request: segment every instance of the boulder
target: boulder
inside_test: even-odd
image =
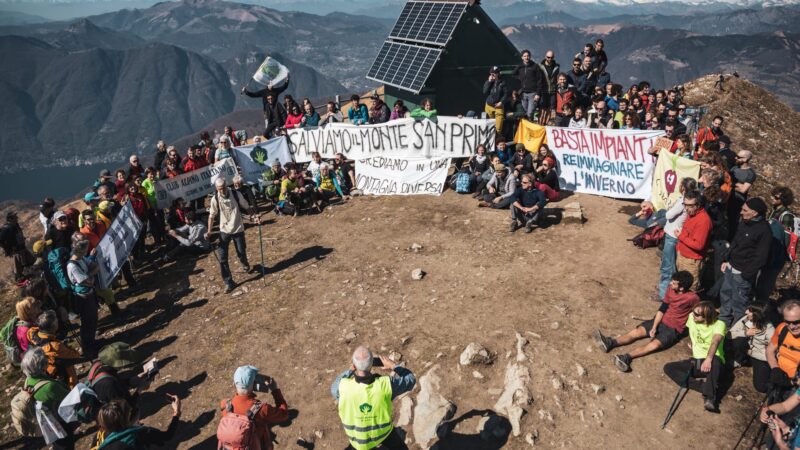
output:
[[[524,347],[528,344],[528,340],[519,333],[517,331],[516,335],[517,341],[516,347],[517,351],[516,359],[519,363],[528,359],[524,352]]]
[[[484,347],[480,344],[472,342],[466,347],[460,356],[460,364],[463,366],[474,364],[483,364],[487,365],[492,363],[495,357]]]
[[[411,276],[413,280],[421,280],[425,276],[425,272],[421,269],[420,268],[416,268],[411,272]]]
[[[584,218],[583,211],[581,205],[577,202],[571,202],[563,207],[561,224],[576,224],[580,225],[584,223]]]
[[[513,436],[519,436],[521,432],[520,427],[520,421],[522,416],[526,411],[527,406],[532,402],[532,397],[527,385],[530,380],[530,376],[529,369],[520,363],[510,362],[506,369],[503,392],[493,408],[497,413],[505,415],[510,420]]]
[[[404,395],[400,400],[399,408],[398,413],[398,417],[395,426],[398,427],[405,427],[411,424],[411,422],[413,415],[413,401],[409,395]]]
[[[416,398],[416,406],[413,411],[414,417],[412,429],[416,443],[422,448],[427,450],[432,442],[439,436],[438,432],[442,424],[453,417],[456,410],[456,406],[440,394],[440,377],[435,373],[440,365],[434,365],[425,375],[419,378],[420,391]]]

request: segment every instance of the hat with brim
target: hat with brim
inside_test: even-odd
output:
[[[134,349],[124,342],[114,342],[104,347],[99,351],[98,358],[102,363],[103,365],[117,369],[127,367],[139,363],[142,359],[140,354]]]

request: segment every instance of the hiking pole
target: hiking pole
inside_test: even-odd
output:
[[[664,429],[673,416],[688,391],[688,381],[692,372],[693,365],[690,366],[683,381],[684,382],[679,385],[679,389],[675,397],[661,426],[661,429]]]
[[[739,445],[743,440],[752,425],[756,419],[760,414],[761,410],[768,402],[772,395],[772,390],[766,394],[764,398],[757,408],[755,413],[741,434],[739,438],[733,448],[733,450],[737,449]],[[760,435],[760,429],[759,432]]]
[[[246,191],[247,195],[250,206],[250,211],[251,217],[258,217],[259,219],[257,224],[258,228],[259,243],[260,249],[261,262],[260,266],[262,278],[263,283],[266,285],[266,281],[265,276],[266,275],[264,254],[263,243],[262,226],[260,218],[260,214],[257,214],[256,204],[256,200],[254,195],[252,195],[252,186]]]

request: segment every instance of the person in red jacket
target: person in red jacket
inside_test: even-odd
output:
[[[710,217],[701,204],[702,197],[699,191],[689,191],[684,194],[683,203],[687,216],[678,234],[676,267],[678,271],[688,271],[694,278],[691,290],[697,290],[700,281],[699,277],[702,269],[702,263],[706,255],[710,234],[712,230],[712,223]]]
[[[574,87],[568,85],[567,77],[565,73],[560,73],[557,78],[557,85],[555,93],[556,101],[556,112],[559,116],[564,114],[563,107],[566,104],[574,104],[576,97],[576,92]]]
[[[705,142],[716,142],[724,134],[721,128],[724,118],[718,115],[713,118],[712,123],[710,127],[704,127],[699,129],[696,136],[696,147],[698,148],[702,147]]]
[[[298,105],[292,103],[291,108],[287,116],[286,122],[284,127],[287,129],[298,128],[301,126],[303,115]]]
[[[223,418],[230,413],[242,415],[247,415],[256,402],[262,403],[255,397],[254,390],[271,392],[275,405],[261,404],[254,416],[256,434],[259,440],[261,450],[272,450],[273,446],[270,426],[287,421],[289,417],[287,403],[273,378],[267,377],[259,377],[258,369],[250,365],[238,367],[234,374],[234,383],[236,390],[236,395],[229,399],[225,399],[220,402]],[[217,437],[221,444],[224,444],[225,436],[221,436],[223,427],[219,427]]]

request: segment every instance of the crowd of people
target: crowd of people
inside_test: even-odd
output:
[[[493,67],[484,86],[484,114],[494,120],[497,131],[494,148],[479,146],[471,157],[457,163],[449,184],[458,193],[471,194],[482,208],[511,210],[511,232],[523,227],[529,233],[542,224],[546,203],[559,200],[558,157],[544,144],[534,152],[513,140],[521,119],[562,127],[662,130],[674,144],[667,151],[701,162],[700,178],[681,180],[679,201],[659,212],[646,200],[629,222],[648,230],[663,229],[660,270],[651,297],[658,305],[653,318],[616,337],[595,331],[595,341],[607,353],[642,340],[646,342],[614,357],[616,368],[628,373],[634,360],[671,347],[689,335],[692,358],[667,364],[663,371],[676,382],[701,391],[708,411],[718,411],[721,382],[741,366],[753,366],[753,388],[770,396],[761,418],[772,426],[774,442],[784,446],[800,397],[795,390],[800,351],[800,301],[775,302],[775,283],[789,261],[792,231],[797,237],[798,216],[791,211],[795,194],[787,187],[774,187],[768,201],[749,194],[757,179],[752,153],[734,150],[719,115],[703,128],[682,100],[682,87],[656,91],[645,81],[625,89],[612,81],[602,39],[573,56],[571,69],[562,73],[552,50],[537,64],[528,50],[523,51],[521,64],[506,77]],[[96,424],[95,448],[156,448],[173,437],[180,424],[181,400],[170,395],[174,416],[165,432],[138,425],[139,393],[146,389],[158,367],[141,368],[142,356],[122,342],[101,346],[96,337],[100,307],[105,304],[116,323],[126,323],[126,312],[117,305],[117,296],[141,290],[136,271],[149,263],[159,267],[182,257],[195,258],[214,251],[227,293],[238,287],[227,260],[231,241],[244,272],[253,273],[245,240],[245,218],[260,227],[262,208],[291,216],[320,210],[357,192],[354,166],[341,154],[326,162],[315,152],[307,165],[273,162],[257,185],[248,185],[237,175],[230,186],[221,178],[215,182],[215,192],[204,198],[176,199],[169,208],[158,208],[155,183],[231,158],[236,162],[234,147],[248,143],[247,134],[227,126],[217,137],[203,131],[198,143],[181,151],[159,140],[150,165],[131,155],[127,168],[101,171],[83,200],[85,209],[57,208],[54,199],[44,199],[38,212],[42,227],[30,247],[15,212],[9,212],[0,234],[0,244],[12,261],[21,297],[2,334],[8,358],[23,369],[25,387],[12,406],[15,428],[24,435],[32,435],[39,410],[52,415],[51,430],[41,430],[55,448],[73,448],[77,423]],[[351,449],[406,448],[392,428],[392,399],[414,387],[414,374],[385,357],[374,357],[367,347],[358,347],[352,357],[352,367],[337,378],[331,388]],[[428,98],[412,111],[399,99],[391,108],[378,96],[371,96],[371,107],[354,94],[346,114],[332,101],[321,116],[307,98],[300,103],[270,86],[258,91],[242,90],[242,94],[263,99],[265,129],[252,143],[284,135],[287,129],[322,126],[332,123],[377,124],[404,118],[436,120],[437,111]],[[248,364],[234,371],[234,396],[222,400],[218,438],[223,448],[273,448],[269,427],[288,419],[288,405],[275,381]],[[129,204],[144,226],[127,262],[121,268],[121,280],[107,287],[99,282],[98,245],[125,204]],[[61,415],[64,400],[77,391],[75,422]],[[274,405],[262,404],[255,392],[271,392]],[[377,376],[370,369],[381,366],[396,376]],[[33,420],[31,399],[38,402]]]

